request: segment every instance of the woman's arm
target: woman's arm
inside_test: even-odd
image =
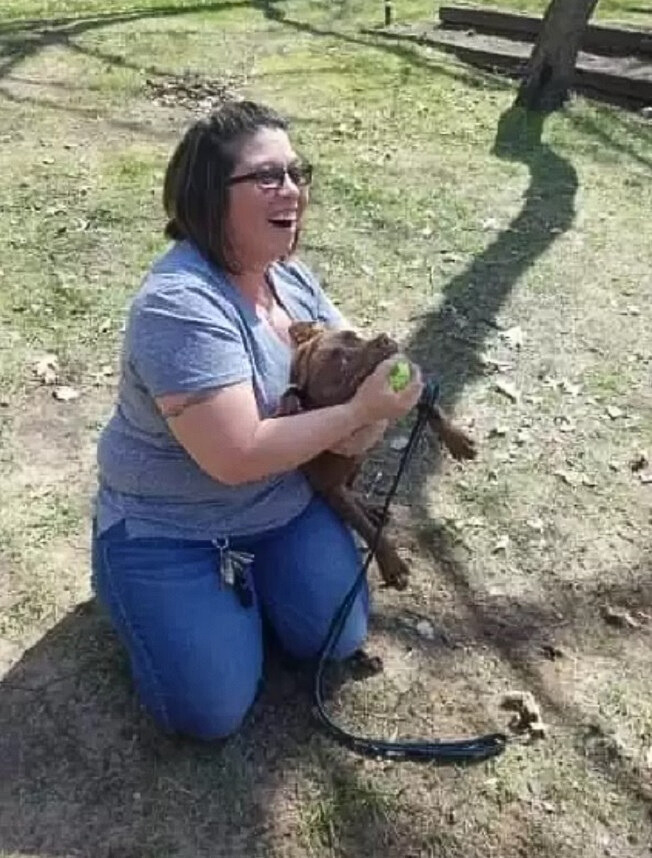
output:
[[[382,363],[360,387],[354,398],[345,404],[284,417],[260,419],[254,393],[249,383],[240,383],[214,391],[197,394],[178,394],[159,396],[156,401],[176,438],[203,470],[216,480],[229,485],[237,485],[295,469],[366,425],[383,420],[396,419],[407,413],[418,401],[422,384],[417,370],[413,383],[400,393],[394,392],[388,382],[388,373],[394,362],[394,358]]]

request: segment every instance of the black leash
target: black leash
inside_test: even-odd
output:
[[[379,540],[386,523],[390,506],[396,493],[400,480],[410,461],[439,395],[439,386],[432,380],[426,383],[417,410],[417,416],[393,481],[384,503],[373,546],[369,551],[354,582],[334,616],[316,667],[313,690],[317,717],[323,727],[339,742],[361,755],[399,760],[426,761],[480,761],[500,754],[506,748],[507,736],[501,733],[493,733],[473,738],[447,741],[398,741],[378,740],[353,734],[336,724],[325,709],[323,697],[323,682],[325,666],[338,641],[355,600],[365,580],[369,566],[375,554]]]

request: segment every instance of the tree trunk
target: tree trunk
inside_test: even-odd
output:
[[[573,80],[576,61],[582,38],[591,15],[598,0],[551,0],[543,20],[543,24],[528,64],[527,70],[515,103],[530,110],[550,112],[561,108],[566,100]]]

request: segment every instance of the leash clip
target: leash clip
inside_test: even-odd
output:
[[[425,380],[423,389],[417,407],[420,413],[431,414],[433,409],[439,398],[440,394],[440,386],[438,381],[432,377]]]

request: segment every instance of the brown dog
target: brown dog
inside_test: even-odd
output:
[[[382,361],[400,352],[397,343],[384,334],[367,341],[351,330],[332,330],[311,322],[296,322],[290,326],[290,335],[295,347],[289,388],[281,399],[278,415],[289,415],[301,411],[341,404],[351,399],[360,384]],[[366,506],[352,488],[363,459],[324,452],[302,467],[311,485],[352,528],[357,531],[370,548],[374,543],[379,519],[378,510]],[[466,459],[476,457],[475,443],[452,423],[435,404],[429,417],[429,425],[455,458]],[[377,546],[376,558],[384,583],[397,589],[405,589],[410,572],[390,541],[382,534]]]

